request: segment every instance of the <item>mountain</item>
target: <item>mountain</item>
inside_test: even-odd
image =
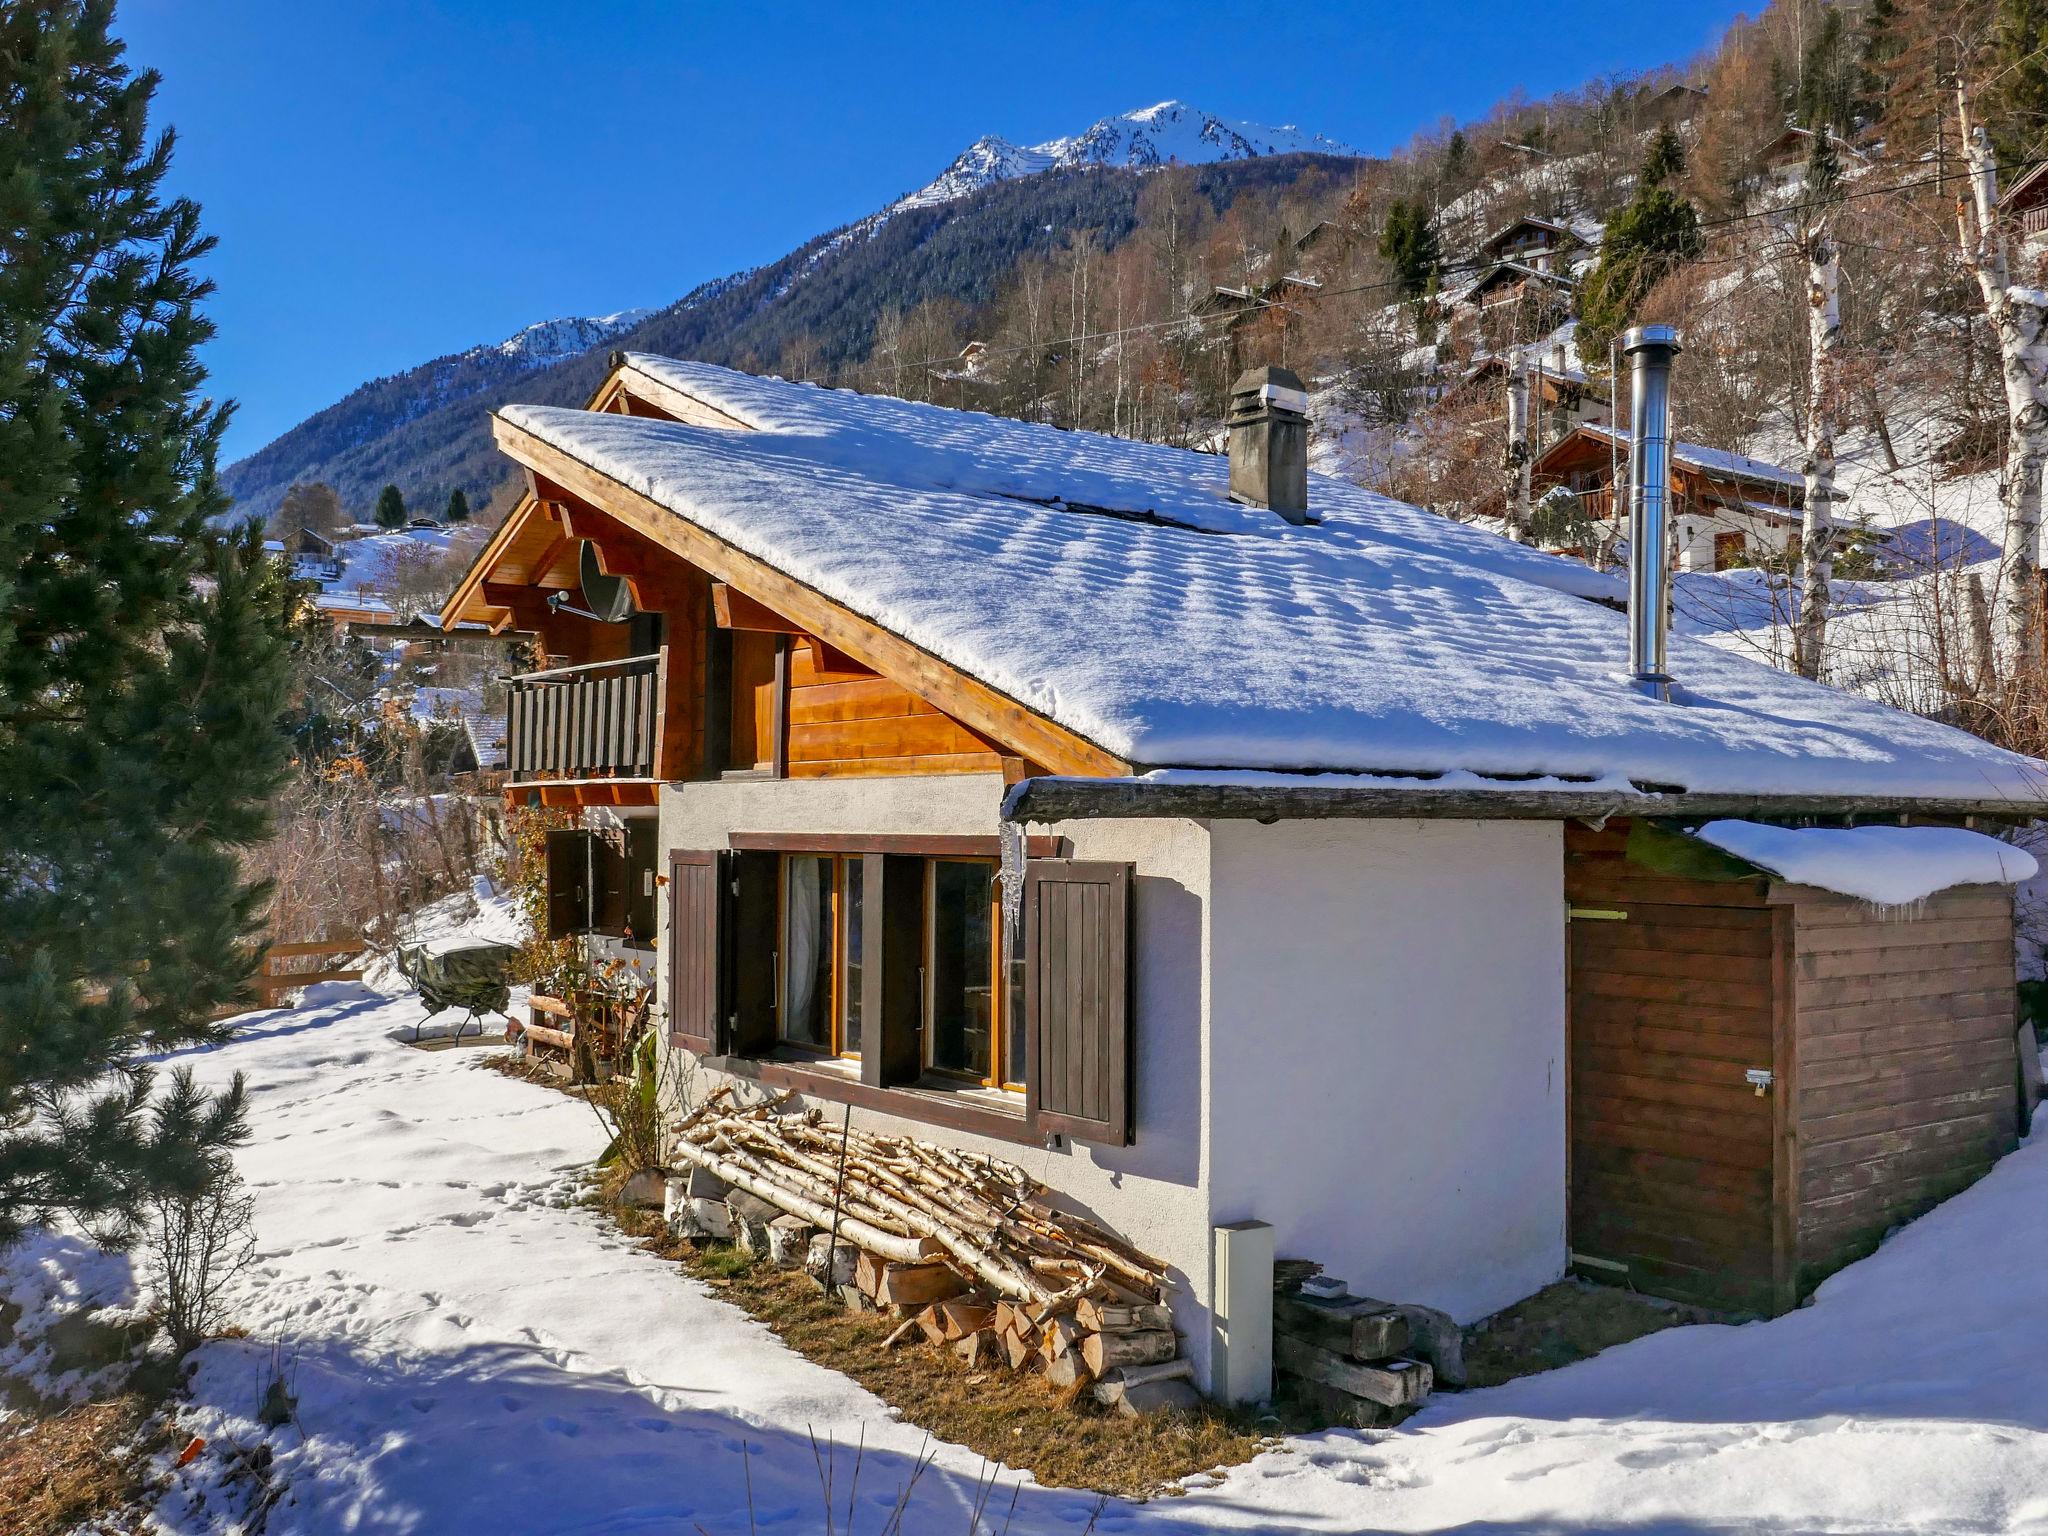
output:
[[[1082,133],[1023,148],[993,134],[976,140],[931,183],[899,200],[887,211],[926,206],[964,196],[999,181],[1053,170],[1091,165],[1144,169],[1175,163],[1191,165],[1282,154],[1311,153],[1355,157],[1358,152],[1343,143],[1290,126],[1275,128],[1216,117],[1176,100],[1097,121]]]
[[[223,472],[223,482],[242,510],[266,516],[293,482],[328,478],[350,503],[365,506],[384,483],[400,483],[417,505],[420,492],[439,491],[435,505],[455,482],[428,487],[390,476],[373,482],[339,470],[358,449],[405,430],[411,423],[574,357],[630,331],[654,312],[643,307],[598,317],[564,317],[528,325],[506,339],[438,357],[405,372],[370,381]],[[472,498],[486,487],[464,483]]]
[[[1112,247],[1132,228],[1143,171],[1176,162],[1200,167],[1199,188],[1219,209],[1246,187],[1289,184],[1312,165],[1333,165],[1354,152],[1319,135],[1228,120],[1171,101],[1095,123],[1081,133],[1024,149],[992,135],[975,141],[936,180],[864,219],[816,237],[776,262],[703,283],[666,308],[539,322],[498,343],[477,346],[365,384],[222,472],[238,513],[267,516],[293,482],[327,480],[351,506],[366,507],[383,484],[396,482],[416,505],[435,505],[457,484],[480,506],[507,474],[488,434],[488,412],[509,399],[580,405],[602,380],[608,350],[623,347],[759,368],[781,356],[785,340],[808,337],[822,366],[865,357],[878,314],[940,296],[986,305],[1020,253],[1055,248],[1068,234],[1089,229]]]
[[[526,327],[494,348],[498,353],[538,368],[591,349],[618,335],[655,312],[652,308],[643,307],[592,318],[572,317],[539,322]],[[486,349],[473,347],[464,357],[474,356]]]

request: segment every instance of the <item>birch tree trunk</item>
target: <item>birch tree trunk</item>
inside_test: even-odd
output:
[[[1800,675],[1817,680],[1821,676],[1836,533],[1835,433],[1841,342],[1838,250],[1825,217],[1812,222],[1804,232],[1807,272],[1810,360],[1801,547],[1802,590],[1794,637],[1794,662]]]
[[[1999,346],[2008,413],[2008,446],[2001,491],[2004,513],[2004,534],[1998,581],[2004,659],[2015,675],[2039,656],[2040,608],[2037,577],[2043,466],[2048,460],[2048,291],[2012,285],[2005,233],[2000,221],[1996,160],[1982,125],[1974,122],[1967,85],[1957,81],[1957,102],[1962,141],[1969,169],[1970,199],[1958,201],[1958,230],[1963,260],[1978,283],[1988,319]]]
[[[1530,443],[1530,383],[1527,359],[1522,348],[1516,348],[1509,354],[1507,372],[1507,444],[1504,460],[1506,475],[1506,523],[1508,535],[1517,542],[1528,543],[1531,508],[1532,458]]]

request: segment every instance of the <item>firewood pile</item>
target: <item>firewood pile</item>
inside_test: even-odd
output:
[[[1011,1163],[911,1139],[830,1125],[817,1110],[790,1112],[784,1099],[741,1109],[723,1089],[678,1126],[672,1158],[689,1172],[670,1182],[669,1219],[681,1235],[729,1239],[785,1268],[802,1267],[853,1309],[886,1311],[899,1320],[888,1345],[918,1336],[950,1351],[963,1367],[1040,1372],[1055,1388],[1093,1390],[1098,1400],[1131,1416],[1194,1405],[1197,1397],[1164,1294],[1164,1265],[1091,1220],[1053,1206],[1044,1187]]]
[[[1344,1283],[1321,1275],[1321,1266],[1311,1261],[1282,1259],[1275,1266],[1273,1354],[1277,1389],[1338,1422],[1363,1427],[1391,1424],[1421,1405],[1437,1383],[1463,1385],[1462,1334],[1448,1314],[1426,1307],[1351,1296]]]

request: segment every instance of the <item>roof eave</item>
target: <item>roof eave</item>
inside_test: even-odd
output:
[[[1007,792],[1002,811],[1005,821],[1047,824],[1071,820],[1153,818],[1277,821],[1343,819],[1596,820],[1617,816],[1675,818],[1895,818],[1905,816],[1982,817],[2024,822],[2048,814],[2048,799],[1862,795],[1758,794],[1598,789],[1440,788],[1419,781],[1415,786],[1153,782],[1131,778],[1038,777],[1019,781]]]

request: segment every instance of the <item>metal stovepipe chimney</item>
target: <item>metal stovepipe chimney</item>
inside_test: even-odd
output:
[[[1621,351],[1632,363],[1631,468],[1629,503],[1630,586],[1629,591],[1629,668],[1636,688],[1668,702],[1671,682],[1666,660],[1670,610],[1671,522],[1671,442],[1669,424],[1670,364],[1681,348],[1676,331],[1669,326],[1647,325],[1629,329],[1621,339]]]

